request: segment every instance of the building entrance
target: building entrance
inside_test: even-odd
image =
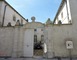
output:
[[[43,43],[41,39],[41,41],[37,41],[37,35],[34,35],[34,56],[43,56]]]
[[[24,57],[30,57],[37,56],[41,56],[41,58],[44,54],[44,43],[43,45],[44,36],[42,34],[41,39],[39,42],[37,39],[37,35],[34,35],[34,30],[32,29],[26,29],[24,33],[24,45],[23,43],[24,47],[23,48],[24,52],[23,53]]]
[[[34,56],[43,56],[43,44],[40,42],[36,42],[38,43],[34,43]]]

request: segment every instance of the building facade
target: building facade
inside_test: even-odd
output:
[[[56,24],[53,24],[50,20],[49,18],[46,23],[47,24],[45,24],[38,22],[35,21],[35,17],[30,18],[32,19],[32,22],[29,22],[27,23],[23,26],[6,27],[1,27],[0,30],[0,57],[3,57],[1,56],[6,57],[6,56],[9,57],[7,56],[14,57],[33,57],[38,55],[36,53],[35,55],[36,50],[34,48],[35,43],[43,42],[42,45],[43,43],[43,47],[42,51],[39,51],[43,53],[42,56],[42,57],[51,58],[60,57],[67,58],[71,56],[73,58],[75,57],[76,59],[77,55],[77,26],[76,28],[77,24],[77,7],[76,9],[77,4],[77,0],[65,0],[68,1],[69,1],[70,11],[70,16],[71,16],[70,18],[72,22],[64,23],[60,25],[61,24],[56,23],[55,22],[56,20],[53,22]],[[67,15],[63,15],[64,18]],[[64,2],[66,1],[64,0],[61,2]],[[63,5],[64,3],[61,5],[64,6],[66,5]],[[60,11],[62,10],[63,12],[62,8]],[[58,16],[57,14],[56,18]],[[40,57],[41,55],[41,54],[39,55]],[[39,50],[38,48],[37,50]],[[66,12],[66,9],[65,10]]]
[[[62,1],[59,8],[57,13],[54,19],[54,24],[58,24],[59,20],[60,22],[61,20],[62,24],[71,24],[72,23],[71,14],[70,8],[70,4],[69,0],[62,0]]]
[[[33,39],[29,39],[28,36],[29,38],[31,34],[32,35],[31,33],[26,33],[29,34],[29,37],[28,35],[27,38],[28,42],[29,40],[34,43],[32,44],[34,45],[30,45],[33,47],[33,52],[34,50],[33,55],[39,56],[37,55],[43,55],[43,48],[42,45],[44,41],[44,29],[45,25],[44,24],[40,22],[36,22],[35,20],[36,18],[35,17],[31,17],[32,22],[27,22],[29,23],[25,24],[24,28],[27,29],[24,31],[28,30],[29,30],[29,31],[33,29],[33,37],[31,38]],[[29,42],[28,44],[30,44]],[[40,52],[38,52],[39,50]],[[40,53],[41,51],[42,53]],[[25,36],[26,36],[26,35],[25,34]],[[25,40],[26,40],[26,39],[25,38]],[[31,50],[31,49],[30,48],[30,50]],[[25,53],[26,53],[26,52],[25,51]],[[28,52],[27,51],[27,53],[28,53]],[[37,53],[36,54],[36,52],[37,52]],[[31,55],[31,54],[30,53],[30,55]]]
[[[3,26],[7,26],[9,23],[13,26],[17,25],[16,24],[16,22],[18,22],[22,25],[27,23],[27,20],[21,15],[9,4],[4,0],[0,0],[0,25]]]
[[[48,33],[44,35],[47,36],[45,38],[48,48],[48,57],[56,56],[57,57],[69,57],[71,55],[73,57],[77,57],[77,55],[76,50],[77,52],[76,48],[77,50],[76,44],[77,46],[76,39],[77,41],[76,35],[77,37],[76,33],[77,35],[76,31],[77,27],[76,29],[77,20],[77,16],[76,18],[77,12],[76,13],[77,8],[76,7],[77,3],[76,5],[77,1],[77,0],[63,0],[62,2],[64,1],[65,3],[65,1],[69,2],[69,5],[67,4],[68,5],[70,9],[67,10],[70,11],[69,15],[69,19],[67,21],[71,20],[73,22],[67,23],[63,23],[63,21],[61,25],[59,24],[57,23],[59,22],[56,23],[57,20],[56,20],[59,15],[60,12],[61,14],[61,10],[64,8],[60,9],[59,9],[54,21],[54,25],[50,26],[49,24],[49,28],[47,25],[47,28],[44,30],[48,31],[45,33]],[[70,49],[67,48],[67,46],[66,42],[68,41],[72,41],[73,42],[72,46],[74,47]],[[61,7],[65,7],[63,5],[61,2],[62,5]],[[70,51],[71,49],[71,53]],[[64,18],[64,15],[63,16]]]

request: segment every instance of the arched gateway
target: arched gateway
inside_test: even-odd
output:
[[[39,56],[43,56],[44,52],[44,46],[43,48],[44,42],[44,24],[43,24],[39,22],[35,22],[35,17],[30,18],[32,19],[32,22],[28,22],[24,27],[25,32],[24,33],[24,48],[23,46],[24,50],[24,57],[28,57]]]

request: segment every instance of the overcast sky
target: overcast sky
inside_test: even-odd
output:
[[[42,22],[45,23],[48,18],[51,18],[52,22],[53,20],[60,5],[61,1],[62,0],[6,0],[14,9],[15,7],[15,11],[16,9],[21,15],[27,19],[29,19],[29,21],[31,21],[31,17],[34,16],[36,17],[36,21]]]

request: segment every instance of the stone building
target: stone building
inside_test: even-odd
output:
[[[27,23],[27,20],[21,15],[9,4],[4,0],[0,0],[0,26],[7,26],[9,23],[13,26],[18,25],[18,22],[17,24],[15,23],[19,21],[20,24],[22,25]]]
[[[56,15],[54,19],[54,24],[58,24],[59,21],[63,22],[61,23],[64,24],[68,24],[72,23],[71,14],[70,8],[70,4],[69,0],[62,0],[62,1]]]

